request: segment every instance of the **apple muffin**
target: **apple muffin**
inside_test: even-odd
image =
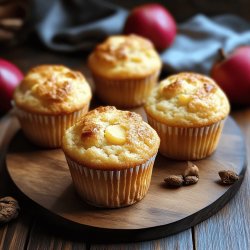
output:
[[[23,131],[28,138],[34,143],[41,146],[54,148],[55,147],[60,147],[62,138],[66,129],[76,123],[79,118],[87,112],[91,98],[91,89],[84,76],[79,72],[73,71],[64,66],[58,65],[42,65],[33,68],[28,72],[21,83],[16,89],[14,93],[14,106]]]
[[[224,93],[216,83],[210,78],[200,74],[194,73],[187,73],[185,72],[170,76],[162,81],[152,92],[146,103],[145,108],[149,124],[157,131],[161,139],[161,143],[159,151],[164,155],[171,158],[182,160],[195,160],[204,158],[213,153],[217,146],[223,127],[224,122],[229,113],[230,109],[229,101]]]
[[[62,148],[65,154],[69,167],[74,185],[77,192],[82,199],[88,203],[100,207],[121,207],[130,205],[142,199],[146,194],[150,184],[153,165],[160,144],[160,140],[155,130],[142,120],[141,116],[133,112],[117,110],[115,107],[109,106],[104,107],[100,107],[89,112],[78,122],[66,131],[62,144]]]
[[[105,103],[122,108],[139,106],[145,102],[151,91],[157,82],[162,64],[158,54],[149,40],[136,35],[118,35],[109,37],[102,43],[96,47],[94,51],[90,55],[88,61],[88,65],[92,73],[94,80],[97,94]]]

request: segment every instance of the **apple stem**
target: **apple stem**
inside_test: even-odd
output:
[[[219,52],[220,60],[225,60],[226,59],[226,55],[224,50],[225,49],[221,48],[217,51]]]

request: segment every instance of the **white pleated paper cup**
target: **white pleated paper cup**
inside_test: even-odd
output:
[[[159,71],[158,71],[146,77],[138,79],[133,79],[113,80],[107,79],[94,74],[92,73],[96,88],[96,92],[100,99],[104,101],[106,104],[113,105],[119,108],[130,108],[134,107],[139,106],[145,103],[152,90],[156,84],[158,80],[159,75]]]
[[[172,127],[165,124],[157,121],[148,115],[147,114],[148,122],[157,132],[161,140],[159,151],[161,154],[169,158],[180,160],[197,160],[205,158],[212,154],[216,149],[221,135],[225,119],[208,126],[198,127]]]
[[[88,112],[88,108],[89,104],[86,104],[83,108],[74,112],[68,114],[58,115],[48,115],[38,114],[26,111],[15,106],[15,113],[17,116],[20,123],[22,129],[27,138],[35,144],[39,146],[50,148],[57,148],[61,146],[62,138],[66,129],[74,125],[82,116]]]
[[[143,199],[147,192],[151,181],[152,171],[156,155],[155,155],[143,164],[130,168],[118,170],[97,170],[86,167],[74,161],[65,154],[70,171],[75,189],[80,197],[87,203],[98,207],[115,208],[127,206],[131,205]]]

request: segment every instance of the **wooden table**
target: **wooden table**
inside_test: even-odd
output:
[[[11,195],[15,197],[19,200],[22,210],[19,218],[10,223],[0,227],[0,249],[60,249],[182,249],[201,249],[228,249],[233,250],[240,249],[245,250],[250,249],[250,173],[249,166],[242,185],[236,196],[221,210],[214,216],[190,229],[175,235],[153,241],[124,244],[98,244],[85,242],[81,239],[81,235],[70,235],[70,233],[65,234],[65,228],[55,226],[51,220],[44,214],[37,211],[37,207],[20,194],[11,181],[6,173],[4,156],[6,148],[0,148],[0,196]],[[71,55],[61,54],[48,51],[44,49],[34,41],[32,45],[29,44],[10,49],[0,50],[0,57],[8,59],[14,62],[25,72],[31,67],[40,64],[63,64],[83,72],[87,77],[91,77],[85,65],[85,60],[87,55],[81,52]],[[250,160],[250,107],[233,111],[232,115],[238,123],[244,134],[247,146],[247,152],[248,160]],[[0,129],[0,142],[6,139],[3,128]],[[3,145],[7,145],[7,140]]]

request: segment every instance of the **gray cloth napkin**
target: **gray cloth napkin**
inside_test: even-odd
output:
[[[203,15],[199,14],[182,24],[178,28],[178,34],[174,43],[171,47],[161,54],[164,65],[164,69],[168,72],[190,71],[194,71],[206,74],[208,74],[213,64],[217,58],[219,49],[223,48],[226,53],[230,52],[235,48],[242,45],[250,45],[250,23],[237,16],[231,15],[223,15],[210,18]]]
[[[104,39],[104,37],[114,34],[121,33],[128,13],[126,10],[102,0],[54,0],[47,5],[46,13],[36,27],[37,32],[42,42],[49,48],[53,50],[65,52],[71,52],[81,50],[91,50],[96,44]],[[178,26],[178,34],[173,45],[161,54],[165,73],[170,73],[182,71],[193,71],[208,74],[211,67],[217,56],[218,49],[222,48],[227,52],[231,51],[236,47],[243,45],[250,44],[250,23],[237,16],[229,15],[223,15],[210,18],[200,14]]]
[[[113,4],[101,0],[74,0],[70,1],[62,0],[54,0],[54,2],[47,7],[47,13],[38,24],[36,28],[38,35],[43,43],[50,49],[58,51],[71,52],[79,50],[91,50],[96,44],[104,39],[104,37],[122,32],[124,22],[128,14],[127,11]]]

